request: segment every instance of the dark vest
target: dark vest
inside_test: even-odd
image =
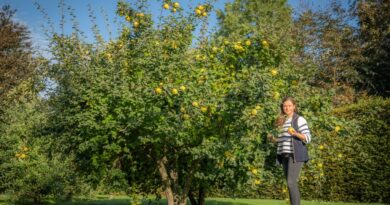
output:
[[[308,151],[305,143],[300,139],[296,137],[292,137],[293,149],[294,150],[293,155],[294,162],[305,162],[309,161]],[[292,126],[298,133],[298,119],[300,116],[295,113],[294,112],[292,119]],[[281,159],[282,160],[281,156],[278,155],[277,160],[277,164],[281,164],[282,163]]]

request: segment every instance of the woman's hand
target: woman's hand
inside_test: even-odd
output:
[[[274,137],[270,134],[268,134],[267,137],[268,141],[271,142],[275,144],[276,142],[276,138]]]
[[[298,132],[296,132],[294,128],[290,127],[289,129],[288,127],[288,133],[291,135],[296,137],[301,140],[306,142],[306,136]]]
[[[297,133],[293,127],[289,127],[288,130],[287,130],[290,135],[295,136],[296,136]]]

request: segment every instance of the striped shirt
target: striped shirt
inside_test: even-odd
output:
[[[280,130],[280,132],[277,139],[277,146],[278,144],[277,150],[277,154],[288,153],[293,153],[292,141],[292,137],[293,136],[288,133],[288,128],[293,126],[292,125],[292,118],[287,118]],[[308,144],[311,140],[311,136],[309,128],[307,124],[307,122],[303,117],[299,117],[297,122],[298,128],[297,132],[301,133],[306,136],[305,137],[304,143]]]

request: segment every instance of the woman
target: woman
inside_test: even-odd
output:
[[[287,182],[291,205],[300,205],[300,194],[298,186],[298,178],[304,163],[309,160],[306,144],[311,141],[311,136],[309,128],[305,119],[297,114],[297,105],[295,101],[292,97],[285,97],[280,105],[281,113],[276,122],[276,124],[280,130],[278,137],[269,136],[269,138],[272,142],[277,143],[277,163],[283,165],[283,168]]]

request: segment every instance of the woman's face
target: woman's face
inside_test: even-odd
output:
[[[288,100],[284,102],[283,105],[283,112],[288,116],[292,116],[293,112],[294,114],[295,109],[295,105],[289,100]]]

